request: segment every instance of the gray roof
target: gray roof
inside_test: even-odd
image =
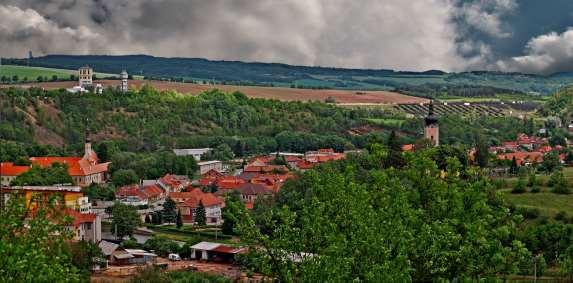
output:
[[[114,243],[103,240],[98,244],[98,246],[102,251],[104,255],[108,256],[112,254],[119,246],[119,245]]]
[[[236,190],[240,192],[243,195],[263,195],[272,194],[272,192],[264,186],[260,184],[246,183],[239,185]]]
[[[211,148],[197,148],[193,149],[173,149],[173,151],[176,155],[180,156],[191,155],[199,154],[203,154],[211,150]]]
[[[209,251],[214,249],[222,245],[223,244],[218,243],[208,242],[201,242],[197,244],[192,246],[191,248],[193,249],[200,250],[204,250]]]

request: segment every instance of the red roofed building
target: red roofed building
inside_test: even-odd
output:
[[[74,219],[68,227],[69,231],[73,232],[73,240],[84,240],[93,242],[98,243],[101,239],[101,219],[94,213],[82,213],[76,210],[72,209],[65,209],[64,214]]]
[[[535,164],[543,162],[543,153],[539,152],[515,152],[513,153],[509,153],[497,155],[497,158],[501,160],[511,160],[515,157],[516,161],[519,166]]]
[[[21,166],[15,165],[11,162],[2,162],[4,163],[0,163],[0,185],[8,186],[16,177],[22,174],[30,169],[30,166]]]
[[[284,165],[269,165],[259,166],[254,165],[250,166],[245,166],[242,172],[249,173],[264,173],[283,172],[287,172],[290,170]]]
[[[219,189],[224,190],[235,189],[242,184],[244,184],[246,181],[241,178],[237,176],[223,176],[225,177],[218,178],[214,183]]]
[[[166,195],[165,191],[157,185],[139,186],[141,185],[131,185],[118,188],[115,194],[116,195],[116,199],[125,204],[136,206],[141,205],[147,205],[164,200]]]
[[[265,186],[260,184],[246,183],[238,187],[236,190],[240,192],[242,201],[247,204],[249,203],[253,204],[257,198],[262,197],[267,197],[272,195],[273,191],[269,189]],[[247,209],[251,205],[246,205]]]
[[[190,181],[188,177],[179,175],[166,174],[165,176],[161,177],[158,181],[158,185],[162,187],[166,192],[179,192],[189,185]]]
[[[206,225],[219,225],[222,223],[221,210],[224,206],[224,202],[222,199],[211,193],[205,193],[201,191],[201,189],[196,188],[189,192],[179,193],[170,193],[169,197],[176,202],[177,207],[181,213],[183,222],[189,224],[195,224],[195,216],[196,210],[202,202],[205,209],[206,219]]]
[[[98,159],[96,153],[92,150],[91,141],[87,137],[84,148],[84,157],[31,157],[30,160],[33,165],[44,167],[48,167],[56,163],[64,164],[68,166],[68,172],[76,185],[84,187],[96,182],[96,184],[105,183],[110,162],[102,163],[98,163]],[[2,178],[2,184],[8,183],[21,174],[29,170],[30,166],[24,166],[27,168],[25,171],[23,166],[17,166],[17,169],[13,164],[5,163],[1,164],[2,169],[1,176],[4,177],[6,173],[6,178]]]

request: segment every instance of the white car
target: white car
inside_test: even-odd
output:
[[[181,261],[181,257],[178,254],[172,253],[168,255],[168,259],[172,261]]]

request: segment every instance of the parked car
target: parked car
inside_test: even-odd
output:
[[[168,255],[168,259],[172,261],[181,261],[181,257],[177,254],[172,253]]]

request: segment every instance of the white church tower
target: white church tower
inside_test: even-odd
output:
[[[120,75],[121,80],[121,84],[120,88],[121,92],[125,93],[126,92],[128,91],[128,72],[127,74],[126,70],[123,70]]]

